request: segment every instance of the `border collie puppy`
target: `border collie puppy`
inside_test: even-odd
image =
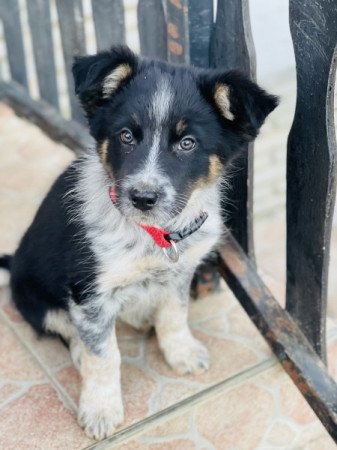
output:
[[[265,118],[277,105],[278,100],[238,73],[198,69],[138,58],[126,47],[120,46],[96,55],[76,58],[73,67],[76,92],[87,116],[91,133],[97,144],[95,150],[76,160],[57,180],[46,197],[13,257],[3,257],[0,264],[11,270],[11,289],[15,304],[26,320],[40,333],[55,333],[67,341],[74,361],[82,377],[79,411],[79,422],[89,436],[99,440],[112,433],[123,420],[123,406],[120,379],[120,353],[116,342],[115,323],[117,317],[136,328],[143,329],[154,326],[160,347],[168,364],[179,374],[194,373],[209,369],[208,350],[192,336],[187,320],[187,308],[191,278],[202,260],[217,244],[223,233],[220,205],[220,189],[228,166],[239,153],[243,143],[254,140]]]

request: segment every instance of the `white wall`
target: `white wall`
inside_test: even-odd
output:
[[[288,21],[288,0],[250,0],[250,12],[253,37],[256,49],[257,65],[257,73],[258,79],[262,82],[267,80],[270,85],[270,78],[284,74],[290,71],[294,70],[295,63]]]

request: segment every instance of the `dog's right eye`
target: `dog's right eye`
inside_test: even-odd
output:
[[[188,152],[194,149],[196,145],[196,143],[194,139],[192,137],[188,136],[186,137],[180,141],[179,145],[179,149],[184,150],[182,151]]]
[[[129,145],[133,144],[134,140],[132,132],[128,129],[123,129],[120,134],[120,139],[123,144]]]

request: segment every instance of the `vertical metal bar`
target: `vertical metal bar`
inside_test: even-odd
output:
[[[254,80],[256,76],[255,53],[250,24],[248,0],[218,0],[216,23],[212,41],[211,60],[211,66],[225,70],[238,69]],[[250,257],[254,258],[253,231],[253,144],[248,144],[241,159],[236,163],[235,174],[232,179],[232,190],[224,201],[224,208],[227,212],[228,220],[227,224],[235,237],[242,247]]]
[[[297,100],[295,116],[288,140],[287,171],[287,309],[296,320],[319,355],[325,360],[326,354],[325,332],[328,267],[331,227],[336,187],[336,145],[333,121],[333,104],[335,73],[337,64],[336,44],[337,40],[337,9],[335,0],[290,0],[290,25],[295,54],[297,70]]]
[[[138,16],[138,27],[140,42],[141,53],[143,56],[152,57],[164,60],[167,60],[167,27],[162,0],[139,0],[137,12]]]
[[[57,9],[61,34],[61,38],[67,78],[68,90],[72,114],[72,117],[80,122],[85,122],[85,120],[78,101],[74,93],[74,87],[71,69],[74,55],[85,54],[85,42],[84,35],[83,12],[81,0],[56,0]]]
[[[167,8],[167,35],[168,61],[172,63],[183,63],[190,64],[189,32],[188,13],[188,0],[167,0],[166,6]]]
[[[51,30],[51,23],[49,1],[47,0],[29,0],[27,3],[28,16],[32,38],[34,55],[40,94],[41,98],[58,109],[59,105],[56,77],[56,71]]]
[[[95,29],[97,45],[97,50],[107,50],[114,44],[125,43],[125,34],[124,9],[123,0],[92,0],[92,5],[93,17]]]
[[[28,90],[27,71],[26,67],[22,32],[20,19],[19,6],[18,0],[11,0],[10,5],[4,1],[0,1],[0,16],[3,22],[6,46],[10,71],[12,79],[16,81]]]
[[[205,0],[201,1],[197,0],[188,0],[189,37],[190,55],[190,62],[191,64],[199,67],[208,68],[210,64],[210,49],[211,35],[213,28],[213,0]]]

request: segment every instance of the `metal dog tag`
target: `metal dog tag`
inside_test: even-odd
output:
[[[166,257],[172,262],[176,263],[179,259],[179,252],[176,245],[174,241],[172,240],[171,242],[172,246],[172,250],[169,251],[168,248],[162,248],[163,251]]]

